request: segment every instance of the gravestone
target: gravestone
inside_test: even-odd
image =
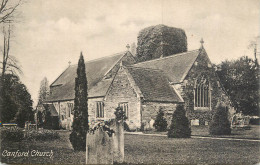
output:
[[[119,121],[113,121],[111,127],[115,132],[112,137],[113,137],[114,157],[114,162],[121,163],[124,161],[124,130],[123,121],[117,122]]]
[[[86,155],[86,163],[89,164],[113,164],[113,138],[108,135],[102,128],[98,128],[95,132],[90,132],[87,134]]]
[[[86,143],[86,164],[113,164],[113,162],[123,163],[124,159],[124,129],[123,124],[124,123],[116,121],[112,121],[109,129],[104,129],[107,127],[103,126],[96,126],[95,129],[91,129],[87,134]],[[112,129],[113,133],[111,135],[111,131]]]

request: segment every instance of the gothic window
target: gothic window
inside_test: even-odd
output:
[[[126,103],[119,103],[119,108],[120,106],[125,113],[126,117],[128,117],[129,113],[128,108],[128,103],[124,102]]]
[[[98,102],[96,102],[96,117],[99,118],[104,118],[104,103],[100,101]]]
[[[210,84],[206,77],[207,76],[201,76],[197,81],[195,85],[194,92],[194,104],[195,108],[210,108],[211,101],[211,97]]]

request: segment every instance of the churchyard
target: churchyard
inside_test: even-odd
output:
[[[137,135],[129,134],[125,134],[125,154],[124,163],[130,163],[128,164],[136,163],[140,164],[141,163],[147,164],[151,163],[166,164],[235,164],[257,164],[260,160],[259,141],[242,140],[244,141],[225,139],[213,139],[207,138],[205,139],[197,138],[197,136],[192,136],[192,138],[168,138],[165,136]],[[6,163],[30,163],[34,164],[38,163],[61,164],[84,164],[86,160],[86,153],[82,151],[74,151],[69,140],[70,131],[59,130],[58,132],[60,137],[59,139],[44,141],[34,141],[24,140],[21,142],[6,142],[1,144],[1,154],[3,150],[14,151],[30,151],[35,150],[48,152],[52,150],[53,154],[53,157],[31,157],[33,156],[25,157],[1,157],[1,162]],[[232,136],[238,138],[254,138],[259,130],[259,126],[255,126],[250,130],[240,130],[232,131]],[[199,134],[203,133],[205,128],[193,127],[192,126],[193,134]]]

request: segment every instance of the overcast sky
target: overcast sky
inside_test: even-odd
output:
[[[198,49],[200,46],[199,40],[203,37],[205,42],[204,46],[210,58],[213,63],[218,63],[226,59],[235,59],[241,56],[246,55],[253,57],[253,52],[247,48],[250,40],[259,35],[259,16],[260,0],[219,0],[215,1],[199,0],[98,0],[27,0],[27,3],[23,4],[20,9],[21,18],[15,29],[15,37],[13,40],[11,53],[16,56],[20,63],[24,74],[21,78],[28,88],[35,103],[37,102],[38,92],[41,80],[46,76],[50,84],[68,67],[68,62],[76,63],[82,50],[86,61],[87,60],[93,59],[109,55],[126,50],[126,45],[137,41],[137,35],[140,30],[148,26],[160,24],[181,28],[185,30],[188,42],[188,50]]]

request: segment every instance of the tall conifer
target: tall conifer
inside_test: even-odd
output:
[[[74,150],[81,151],[85,151],[86,147],[86,135],[89,128],[88,123],[88,100],[87,95],[88,97],[87,88],[87,80],[84,60],[82,52],[81,53],[80,58],[78,62],[77,75],[75,79],[75,89],[74,110],[74,118],[72,128],[72,132],[70,135],[70,141],[74,149]]]

